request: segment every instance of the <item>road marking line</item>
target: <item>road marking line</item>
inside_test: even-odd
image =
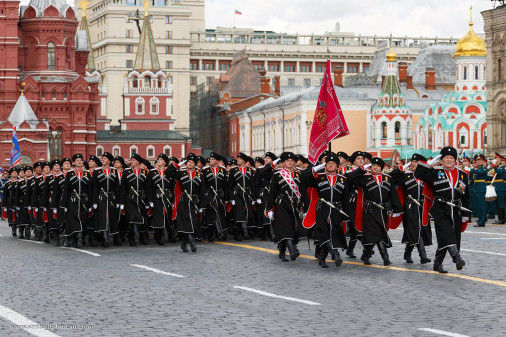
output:
[[[59,336],[45,329],[39,327],[40,325],[24,316],[4,306],[0,305],[0,316],[10,321],[16,325],[22,326],[23,329],[32,334],[39,337],[57,337]],[[39,326],[36,328],[30,326],[32,326]]]
[[[97,253],[92,252],[85,250],[72,247],[63,247],[63,246],[60,248],[69,249],[80,252],[88,254],[93,256],[100,257],[101,255]]]
[[[482,234],[497,235],[501,235],[506,236],[506,233],[489,232],[477,231],[471,231],[473,230],[464,232],[464,234]]]
[[[477,238],[475,239],[486,240],[506,240],[506,238],[502,237],[500,238]]]
[[[464,251],[479,253],[483,253],[486,254],[502,256],[506,256],[506,254],[493,252],[483,251],[474,250],[466,249],[462,249],[462,248],[459,250]]]
[[[432,274],[437,275],[443,277],[450,277],[463,279],[472,281],[477,282],[506,287],[506,282],[502,281],[492,280],[486,279],[470,276],[450,273],[444,274],[440,274],[439,272],[428,270],[423,270],[403,268],[398,267],[375,265],[364,265],[363,263],[347,261],[342,262],[345,264],[355,265],[364,267],[382,269],[400,271],[421,273]],[[215,242],[216,244],[232,246],[261,251],[273,254],[279,254],[279,251],[265,248],[248,245],[244,245],[227,242]],[[315,260],[314,256],[304,255],[302,254],[298,257],[306,259]],[[328,263],[333,261],[327,260]]]
[[[21,239],[21,241],[33,243],[40,244],[44,243],[41,241],[36,241],[25,239]]]
[[[5,235],[1,234],[0,233],[0,237],[3,237]]]
[[[251,288],[240,286],[233,286],[234,288],[239,289],[245,290],[251,292],[259,294],[264,296],[276,298],[302,303],[310,305],[320,305],[320,303],[295,298],[291,297],[282,296],[274,294],[259,290]]]
[[[419,328],[418,330],[430,332],[441,335],[453,337],[469,337],[469,336],[461,334],[444,331],[435,329],[427,328]]]
[[[136,267],[154,272],[156,273],[179,278],[184,278],[185,276],[177,274],[167,272],[153,268],[147,266],[135,264],[130,264],[130,266]]]

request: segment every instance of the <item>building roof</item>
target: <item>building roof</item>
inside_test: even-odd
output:
[[[138,48],[136,58],[134,64],[134,70],[146,70],[157,71],[161,69],[154,39],[149,17],[148,11],[146,9],[143,22],[143,26],[139,40]]]
[[[455,49],[455,53],[452,57],[469,56],[486,56],[486,49],[485,42],[479,37],[475,33],[473,29],[472,14],[472,7],[471,10],[471,17],[469,25],[469,30],[467,34],[459,40],[457,44]]]
[[[408,75],[413,77],[412,83],[425,83],[426,81],[425,73],[428,68],[433,68],[435,71],[436,83],[442,83],[446,84],[455,83],[455,60],[451,57],[455,50],[455,47],[450,45],[432,45],[434,46],[429,46],[420,50],[419,54],[415,61],[408,68]]]
[[[260,74],[258,71],[249,60],[244,49],[234,54],[231,66],[224,75],[221,76],[218,85],[218,89],[221,94],[227,92],[230,94],[231,98],[244,98],[256,95],[261,92],[261,87]]]
[[[183,141],[190,140],[190,138],[181,133],[175,131],[169,130],[125,130],[120,133],[112,133],[108,130],[97,130],[97,141],[100,142],[108,141],[112,142],[145,141],[159,141],[157,142]]]
[[[18,99],[8,118],[7,119],[12,125],[17,127],[26,121],[33,129],[39,122],[39,121],[32,109],[26,97],[22,94]]]
[[[89,51],[88,58],[88,62],[86,68],[87,70],[91,72],[96,69],[95,62],[93,55],[90,36],[88,23],[87,18],[85,14],[85,11],[83,9],[83,14],[81,20],[77,37],[79,37],[79,31],[83,31],[85,32],[86,44],[86,50]]]
[[[33,7],[38,17],[43,15],[45,9],[50,6],[54,6],[58,10],[60,17],[64,17],[66,13],[67,9],[71,7],[65,0],[31,0],[28,6],[21,6],[21,17],[25,16],[24,15],[24,11],[29,7]]]

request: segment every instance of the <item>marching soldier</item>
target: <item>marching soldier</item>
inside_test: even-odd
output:
[[[205,223],[207,227],[208,240],[212,243],[216,237],[220,240],[226,239],[228,227],[225,217],[226,213],[225,201],[225,191],[227,184],[227,173],[225,168],[220,165],[221,156],[219,154],[212,152],[210,156],[209,166],[205,167],[202,172],[203,176],[206,181],[205,206],[206,204]]]
[[[439,156],[429,163],[419,163],[415,171],[416,178],[432,184],[434,196],[433,199],[434,204],[430,210],[430,213],[434,220],[434,223],[438,245],[434,262],[433,270],[442,273],[447,273],[442,264],[447,251],[449,252],[456,266],[457,270],[461,270],[465,264],[459,253],[460,248],[461,232],[467,226],[467,222],[463,220],[463,212],[467,211],[469,199],[468,184],[468,178],[466,173],[455,167],[455,163],[457,158],[457,150],[452,147],[444,147],[441,151]],[[442,166],[434,167],[430,167],[442,158]]]
[[[166,169],[170,162],[168,156],[162,153],[157,157],[157,168],[150,170],[148,174],[147,197],[152,214],[151,219],[151,226],[154,230],[154,236],[157,244],[164,245],[165,231],[169,230],[169,235],[174,238],[172,241],[175,239],[173,225],[171,221],[172,207],[172,196],[174,185],[173,177],[166,174]]]
[[[196,252],[196,247],[195,236],[200,234],[200,222],[199,215],[205,208],[203,201],[205,200],[206,182],[202,173],[195,167],[198,160],[196,155],[190,153],[187,158],[186,165],[186,169],[182,169],[178,170],[174,165],[170,165],[166,171],[168,175],[175,177],[176,181],[176,189],[175,193],[173,214],[172,218],[176,220],[176,230],[182,242],[181,247],[183,252],[188,252],[187,245],[189,242],[192,252]]]
[[[10,172],[10,180],[5,183],[3,189],[3,199],[2,201],[3,211],[10,227],[12,231],[12,236],[17,236],[16,215],[16,210],[14,204],[15,201],[16,187],[18,180],[18,168],[11,168],[9,172]]]
[[[419,154],[413,154],[410,162],[393,170],[390,174],[393,180],[394,184],[399,186],[403,189],[405,197],[403,208],[404,213],[403,218],[403,226],[404,230],[402,239],[402,243],[406,244],[404,258],[407,263],[414,263],[410,255],[416,245],[419,253],[421,264],[425,264],[431,262],[427,257],[425,247],[432,244],[432,234],[429,222],[425,227],[422,222],[423,208],[423,196],[424,182],[418,179],[413,175],[419,162],[426,162],[426,158]]]
[[[85,230],[83,234],[88,237],[88,241],[91,247],[97,247],[97,240],[100,241],[99,234],[96,230],[96,226],[95,222],[96,216],[96,210],[93,208],[89,215],[85,225]],[[95,155],[91,155],[86,163],[84,160],[85,169],[88,171],[93,180],[93,176],[96,169],[102,166],[101,160]],[[93,195],[91,195],[90,199],[93,204]],[[93,182],[92,183],[92,189],[93,187]],[[93,189],[91,193],[93,194]],[[86,166],[87,163],[88,169]]]
[[[319,264],[322,268],[329,268],[325,261],[329,252],[337,267],[341,266],[343,261],[339,253],[338,249],[347,249],[347,244],[345,235],[346,231],[346,226],[345,222],[349,221],[348,217],[342,214],[349,214],[349,206],[348,183],[347,178],[343,175],[339,174],[339,169],[340,157],[330,152],[326,158],[324,163],[305,171],[301,175],[300,180],[306,185],[317,189],[318,193],[318,199],[310,201],[317,206],[313,207],[309,206],[309,213],[306,214],[306,219],[310,219],[314,221],[315,231],[315,239],[318,242],[320,254],[318,258]],[[323,168],[325,168],[323,172],[318,171]]]
[[[109,236],[113,234],[113,241],[115,245],[121,245],[121,240],[119,236],[118,214],[119,202],[118,198],[119,188],[118,178],[116,169],[109,167],[114,160],[113,155],[108,152],[104,152],[101,159],[102,167],[96,168],[93,174],[93,207],[96,211],[95,218],[96,231],[102,234],[101,243],[103,247],[109,247]]]
[[[357,200],[357,210],[362,209],[361,215],[363,219],[356,219],[355,225],[357,230],[362,232],[363,236],[362,243],[364,247],[363,261],[365,265],[370,265],[371,252],[374,246],[377,245],[385,266],[392,265],[388,255],[387,248],[393,247],[387,232],[388,214],[389,209],[393,210],[392,218],[399,217],[402,210],[401,204],[391,178],[389,175],[382,173],[385,163],[381,158],[373,157],[371,160],[371,169],[370,173],[359,167],[348,175],[350,182],[363,188],[364,201]]]
[[[138,233],[140,243],[144,245],[147,244],[148,236],[145,234],[148,233],[148,228],[146,219],[147,215],[146,210],[149,208],[146,197],[146,189],[148,174],[148,170],[139,168],[143,158],[137,154],[133,154],[131,157],[131,166],[125,169],[122,177],[120,195],[121,204],[120,208],[126,210],[126,214],[130,225],[128,236],[130,246],[137,246],[135,237]]]
[[[91,206],[93,182],[91,173],[84,169],[84,157],[80,154],[75,154],[72,158],[75,169],[66,173],[63,193],[61,197],[61,206],[66,214],[66,219],[65,232],[66,242],[70,241],[73,246],[79,248],[83,246],[83,233],[85,225],[87,221],[89,212],[91,212]],[[100,211],[103,207],[99,200],[98,210]],[[101,187],[100,182],[96,186]]]
[[[279,258],[284,262],[288,261],[285,256],[286,248],[289,252],[291,261],[295,261],[300,254],[296,246],[300,238],[305,237],[305,231],[302,225],[299,213],[302,195],[300,191],[301,190],[300,173],[295,170],[295,164],[296,156],[291,152],[283,152],[280,157],[283,167],[282,169],[275,172],[271,181],[269,197],[265,209],[266,215],[273,221],[274,241],[278,244],[279,254]]]
[[[48,207],[47,203],[48,199],[47,196],[49,192],[45,183],[46,178],[50,172],[50,163],[46,161],[42,163],[36,163],[33,169],[37,172],[34,181],[34,189],[32,195],[32,212],[34,220],[34,230],[35,240],[40,241],[49,242],[48,223],[47,209]],[[42,167],[42,171],[38,170]]]
[[[124,169],[128,167],[123,157],[117,155],[114,159],[114,167],[116,170],[118,178],[119,189],[118,198],[119,206],[118,219],[118,223],[121,241],[122,242],[126,242],[130,227],[128,218],[126,212],[124,208],[124,204],[121,204],[122,200],[121,192],[122,176],[123,178]],[[131,245],[132,243],[130,240],[129,242]]]
[[[234,229],[234,238],[239,241],[243,239],[250,239],[249,230],[252,230],[256,228],[256,224],[252,207],[256,201],[255,195],[254,180],[254,172],[253,168],[247,166],[247,162],[249,162],[249,157],[243,153],[239,153],[237,159],[237,166],[230,169],[228,180],[228,199],[231,200],[233,213],[236,225]],[[243,234],[241,239],[241,229]]]
[[[24,178],[17,182],[15,200],[14,204],[18,214],[18,221],[17,225],[19,229],[19,239],[25,239],[30,240],[31,236],[32,215],[31,198],[33,191],[33,185],[34,179],[32,175],[34,169],[30,166],[26,166],[23,171],[24,171]]]
[[[486,160],[484,156],[480,154],[474,155],[474,160],[476,161],[477,167],[472,169],[470,173],[473,177],[473,193],[474,205],[476,208],[476,213],[478,217],[477,223],[474,227],[485,227],[487,219],[487,205],[485,197],[487,182],[486,182],[489,170],[486,166]]]
[[[344,152],[337,152],[337,156],[339,160],[338,167],[339,172],[337,172],[341,175],[345,176],[346,174],[351,168],[348,164],[349,156]]]
[[[494,167],[495,174],[496,176],[493,184],[495,188],[496,192],[498,198],[496,202],[497,204],[498,220],[493,224],[505,224],[506,222],[505,216],[506,200],[506,158],[502,157],[503,156],[498,156],[500,160],[500,164]]]
[[[271,227],[271,221],[265,213],[265,206],[269,197],[270,190],[269,189],[274,170],[274,162],[278,159],[276,155],[271,152],[266,152],[264,159],[264,167],[258,167],[254,177],[257,194],[257,223],[261,231],[261,239],[266,241],[267,235],[272,242],[273,239],[273,235]]]
[[[47,212],[49,235],[50,241],[52,240],[57,247],[59,244],[59,232],[60,224],[58,220],[57,211],[58,206],[59,202],[58,184],[60,179],[63,175],[61,171],[61,162],[58,160],[53,160],[51,163],[51,168],[52,174],[46,176],[44,189],[47,190],[46,197],[47,195],[47,201],[42,201],[43,204],[47,205]]]

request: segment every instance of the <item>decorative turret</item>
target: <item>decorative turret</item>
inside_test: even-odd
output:
[[[139,39],[139,43],[136,58],[134,64],[134,69],[139,71],[144,70],[150,70],[154,72],[160,70],[160,66],[158,56],[156,49],[156,45],[154,41],[152,30],[150,23],[148,10],[149,6],[152,2],[151,0],[143,0],[142,3],[145,9],[143,26],[141,34]]]
[[[88,62],[86,66],[86,70],[90,73],[91,73],[96,69],[92,49],[88,23],[86,15],[86,10],[91,2],[88,0],[83,0],[79,1],[80,6],[81,4],[82,14],[81,21],[78,30],[86,31],[87,49],[89,51],[88,58]]]

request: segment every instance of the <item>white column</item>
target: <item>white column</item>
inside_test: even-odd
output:
[[[395,125],[391,122],[387,124],[387,145],[390,146],[394,146],[395,144]]]

